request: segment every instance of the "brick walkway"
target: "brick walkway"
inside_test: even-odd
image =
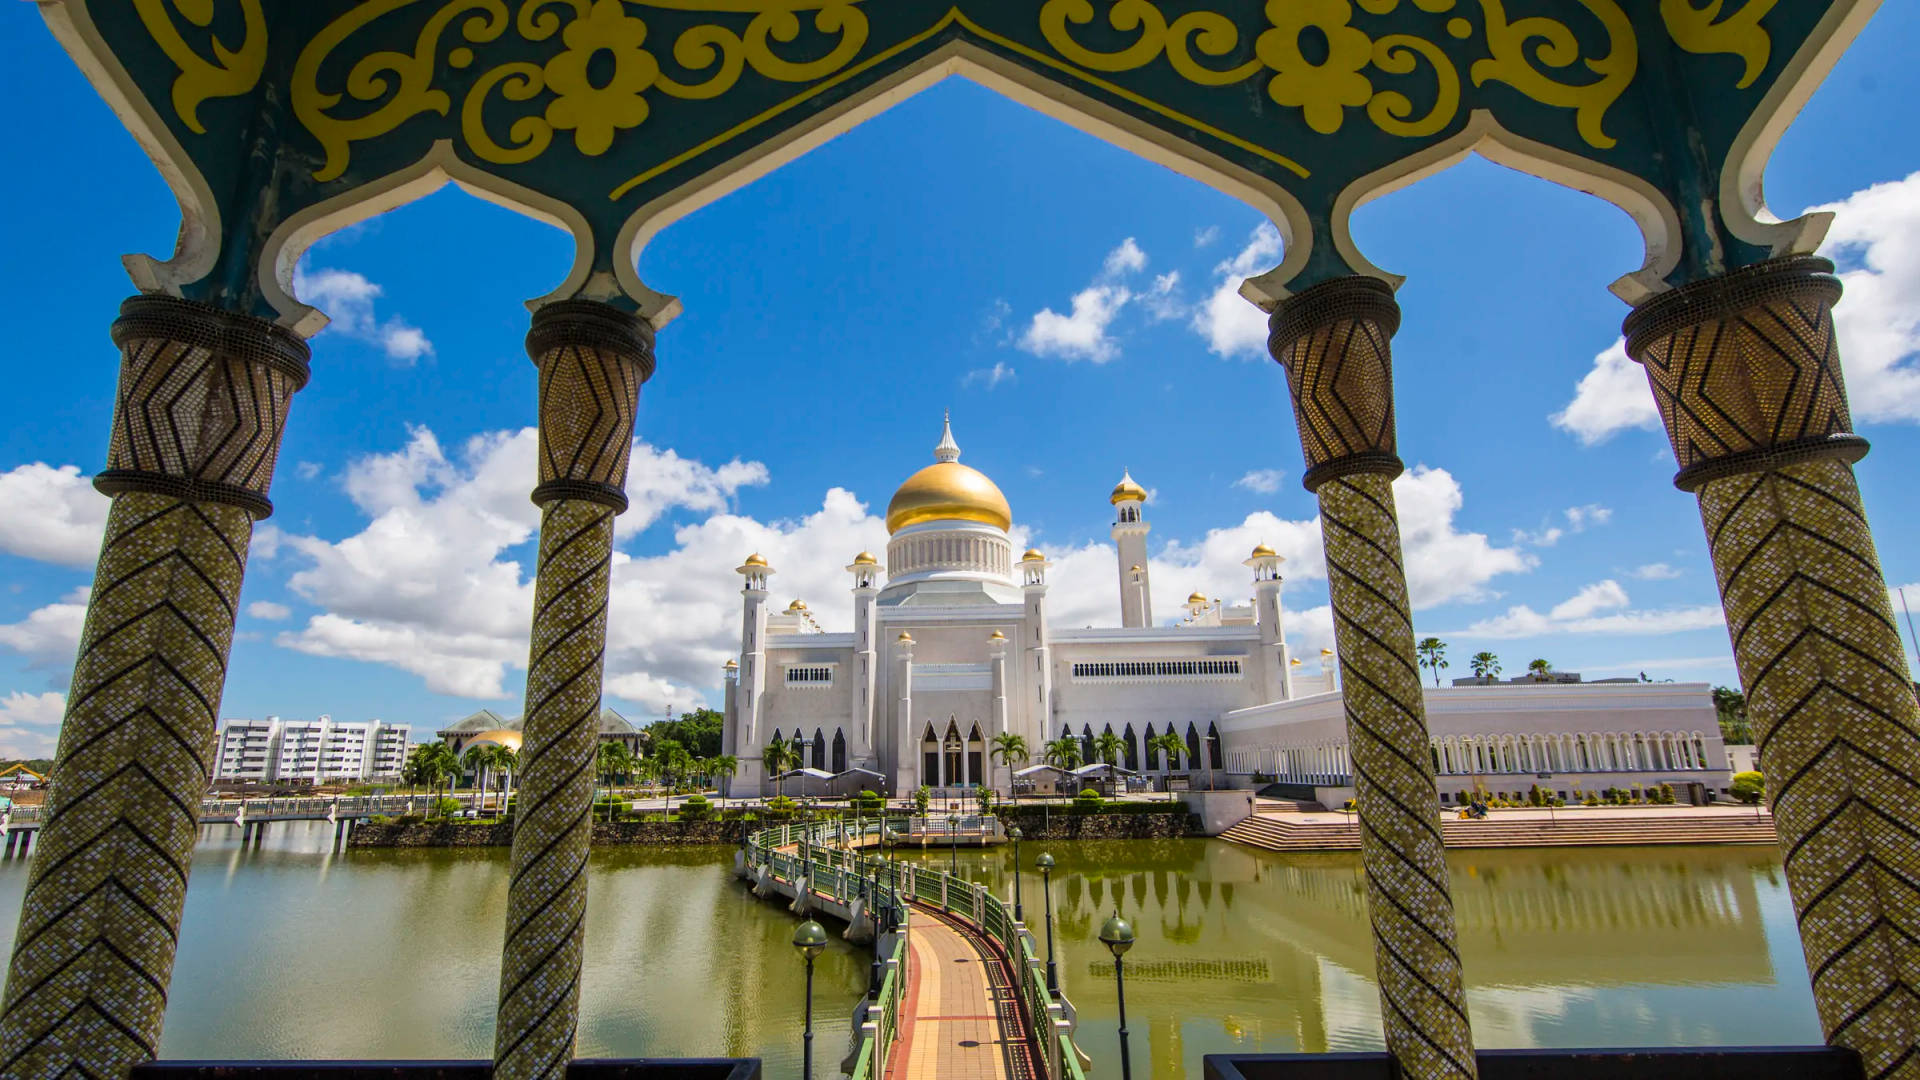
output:
[[[911,980],[903,1009],[901,1037],[889,1075],[944,1080],[1032,1080],[1037,1072],[1011,973],[1005,961],[967,929],[933,909],[915,905],[909,932]],[[895,1072],[904,1058],[904,1074]]]

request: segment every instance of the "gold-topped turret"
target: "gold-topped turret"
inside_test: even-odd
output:
[[[1110,497],[1110,503],[1116,505],[1124,501],[1135,501],[1144,502],[1148,496],[1148,491],[1131,478],[1130,471],[1123,469],[1123,477],[1113,490]]]

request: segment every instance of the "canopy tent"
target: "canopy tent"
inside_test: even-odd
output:
[[[1118,776],[1123,775],[1139,775],[1138,771],[1127,769],[1117,765],[1102,762],[1084,765],[1071,770],[1072,775],[1082,777],[1098,775]]]

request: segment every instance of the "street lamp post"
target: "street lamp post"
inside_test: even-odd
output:
[[[805,959],[806,967],[806,979],[803,1046],[803,1080],[811,1080],[812,1048],[813,1033],[811,1022],[814,960],[823,952],[828,940],[823,927],[817,921],[809,920],[798,927],[792,940],[793,945],[799,950]]]
[[[957,876],[957,819],[950,814],[948,820],[950,839],[950,873]]]
[[[1014,846],[1015,911],[1016,921],[1024,922],[1024,916],[1021,889],[1022,876],[1019,854],[1019,843],[1023,836],[1022,830],[1016,825],[1009,828],[1008,835]]]
[[[1059,988],[1054,946],[1053,921],[1051,911],[1051,900],[1050,877],[1055,861],[1051,854],[1043,852],[1036,860],[1036,864],[1043,876],[1043,891],[1045,898],[1045,918],[1047,937],[1047,984],[1050,994],[1058,994]]]
[[[1104,922],[1099,937],[1112,953],[1115,961],[1122,1080],[1130,1080],[1130,1067],[1129,1046],[1124,999],[1123,955],[1133,946],[1135,935],[1132,926],[1117,913]]]

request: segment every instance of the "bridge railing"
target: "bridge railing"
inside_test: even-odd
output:
[[[937,838],[947,834],[947,825],[939,819],[900,818],[854,822],[836,821],[780,824],[752,833],[746,842],[749,866],[766,866],[774,875],[796,883],[804,881],[814,893],[840,901],[865,900],[869,911],[882,910],[898,929],[888,973],[873,996],[855,1055],[854,1080],[881,1080],[898,1024],[906,969],[905,929],[911,913],[892,899],[916,900],[973,923],[1002,949],[1009,960],[1040,1052],[1040,1065],[1046,1080],[1086,1080],[1073,1038],[1074,1014],[1063,993],[1049,992],[1036,940],[1014,916],[1009,904],[980,885],[935,867],[901,863],[862,852],[853,841],[888,840],[889,833],[909,842],[923,835]],[[998,823],[990,816],[966,818],[967,835],[993,835]]]

